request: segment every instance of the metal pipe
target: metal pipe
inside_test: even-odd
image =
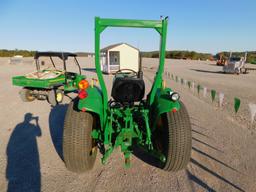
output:
[[[139,53],[139,65],[138,78],[143,79],[143,75],[142,66],[142,57],[140,51]]]
[[[81,68],[76,58],[77,57],[74,57],[76,65],[77,65],[79,69],[79,73],[81,76]]]
[[[52,64],[56,70],[56,67],[51,56],[50,55],[50,59],[52,63]]]
[[[63,51],[62,53],[62,57],[64,68],[65,84],[67,84],[66,71],[66,62]]]

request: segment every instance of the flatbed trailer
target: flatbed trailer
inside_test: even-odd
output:
[[[30,79],[25,76],[17,76],[13,77],[13,85],[25,87],[35,87],[40,88],[51,89],[59,85],[61,85],[65,83],[65,79],[64,75],[61,75],[57,77],[52,79]]]

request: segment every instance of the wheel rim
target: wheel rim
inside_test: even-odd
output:
[[[31,91],[28,91],[26,96],[28,100],[33,100],[35,98],[31,93]]]
[[[61,102],[63,98],[63,97],[62,93],[58,93],[57,92],[56,97],[57,102]]]
[[[92,147],[89,154],[91,155],[89,156],[95,156],[95,155],[97,151],[97,145],[95,139],[92,139],[92,140],[91,144],[92,142]]]
[[[158,151],[163,152],[164,148],[163,150],[163,143],[162,143],[160,138],[163,136],[163,120],[161,116],[160,117],[157,123],[157,128],[156,130],[158,131],[156,135],[155,142],[155,146]]]
[[[167,141],[168,139],[166,138],[168,134],[166,131],[167,120],[165,116],[161,115],[157,123],[157,128],[156,126],[154,141],[153,139],[155,150],[159,151],[161,153],[166,156],[167,154],[168,148],[165,147],[168,145]]]
[[[92,138],[91,140],[91,144],[92,146],[91,147],[90,156],[92,156],[92,157],[96,155],[97,151],[97,144],[96,140]],[[96,121],[97,121],[95,117],[93,119],[93,126],[92,130],[94,130],[96,127]]]

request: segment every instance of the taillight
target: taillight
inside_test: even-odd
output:
[[[78,97],[81,99],[85,99],[88,95],[88,93],[84,90],[80,90],[78,94]]]
[[[78,86],[80,90],[84,90],[88,88],[89,86],[89,82],[86,80],[84,79],[79,82]]]

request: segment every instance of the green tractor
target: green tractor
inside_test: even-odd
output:
[[[168,18],[157,20],[138,20],[106,19],[95,17],[95,62],[96,70],[100,86],[99,87],[91,85],[84,79],[79,84],[79,90],[78,97],[69,104],[65,118],[63,136],[63,158],[67,169],[76,172],[84,172],[92,169],[96,158],[98,149],[102,155],[101,161],[104,165],[110,156],[114,149],[119,147],[124,156],[125,167],[129,167],[131,163],[131,155],[134,154],[134,150],[140,149],[147,155],[155,159],[154,166],[167,171],[177,171],[186,168],[191,156],[191,127],[189,115],[184,105],[179,99],[179,94],[170,89],[164,87],[164,82],[162,77],[164,69],[166,41]],[[100,65],[100,34],[108,27],[122,27],[153,28],[159,33],[161,37],[159,65],[151,90],[144,100],[145,89],[142,68],[137,72],[127,69],[116,72],[113,82],[111,94],[111,99],[109,100]]]
[[[64,95],[72,92],[76,92],[78,88],[78,83],[83,79],[85,79],[85,75],[81,75],[81,69],[79,64],[76,58],[76,54],[64,52],[36,52],[34,57],[37,71],[24,75],[20,76],[16,76],[12,78],[13,85],[23,87],[19,93],[22,101],[26,102],[30,102],[36,100],[34,99],[41,100],[46,100],[53,106],[57,105],[57,104],[62,102]],[[74,58],[74,61],[78,68],[79,72],[80,73],[68,72],[66,66],[66,62],[70,57]],[[49,67],[45,68],[45,63],[43,60],[40,65],[39,61],[39,57],[49,57],[51,62],[52,67]],[[56,65],[53,60],[53,57],[56,57],[62,60],[63,64],[63,69],[57,69]],[[40,69],[44,68],[46,69]]]

